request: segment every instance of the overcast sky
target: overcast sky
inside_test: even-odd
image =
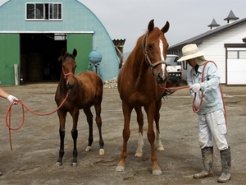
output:
[[[104,25],[112,38],[125,38],[126,40],[124,52],[132,49],[135,45],[137,38],[146,31],[148,23],[151,19],[155,19],[155,25],[159,27],[163,27],[166,21],[170,21],[170,29],[166,35],[170,46],[207,31],[210,30],[208,26],[214,18],[218,24],[222,25],[226,24],[225,17],[226,19],[231,9],[234,13],[236,17],[242,18],[246,18],[246,13],[245,9],[246,5],[246,0],[81,0],[82,3],[92,10]]]
[[[222,25],[226,24],[225,17],[226,19],[231,9],[238,18],[246,18],[246,13],[245,9],[246,5],[246,0],[79,0],[92,11],[104,25],[109,34],[112,39],[126,39],[124,51],[130,51],[135,45],[137,38],[146,31],[148,23],[151,19],[155,19],[155,25],[159,27],[163,27],[167,20],[170,24],[170,28],[166,36],[170,46],[207,31],[210,30],[208,26],[214,18],[218,24]],[[5,1],[7,0],[0,0],[0,4]]]

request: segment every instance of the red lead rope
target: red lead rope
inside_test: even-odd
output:
[[[196,92],[193,98],[192,107],[193,112],[197,113],[198,112],[199,112],[201,106],[204,98],[204,94],[205,93],[201,92],[201,99],[198,107],[195,106],[195,102],[197,93]],[[204,71],[205,73],[205,68],[208,62],[208,60],[204,65],[202,73],[202,77],[201,82],[204,82],[205,80],[205,75]]]
[[[203,91],[201,95],[201,100],[198,107],[195,107],[196,92],[195,95],[193,99],[192,107],[193,111],[197,113],[198,112],[199,112],[201,106],[204,98],[205,97]],[[219,85],[221,96],[223,104],[224,114],[225,119],[225,123],[227,123],[226,107],[225,106],[224,98],[221,86]],[[202,77],[201,82],[204,82],[205,80],[205,68],[208,63],[211,62],[217,67],[217,65],[212,61],[207,61],[204,65],[202,73]]]
[[[54,110],[50,112],[46,113],[42,113],[33,111],[26,105],[20,100],[15,102],[11,104],[10,105],[7,110],[6,115],[6,127],[8,128],[9,132],[9,137],[10,147],[12,151],[12,142],[11,131],[14,130],[18,130],[22,128],[24,124],[25,118],[25,109],[29,112],[35,115],[42,116],[50,115],[54,113],[61,108],[63,104],[64,104],[68,97],[68,95],[67,93],[64,99],[58,107]],[[13,105],[17,105],[18,104],[20,105],[22,110],[22,114],[21,118],[17,127],[13,128],[11,126],[11,114]]]
[[[201,98],[201,99],[197,108],[195,105],[196,94],[197,95],[195,92],[195,96],[193,98],[192,104],[192,108],[193,112],[197,113],[198,112],[199,112],[201,106],[204,98],[205,96],[203,92],[202,91]],[[162,89],[169,91],[174,91],[183,89],[187,89],[190,87],[188,86],[182,86],[180,87],[175,87],[165,88],[161,87]],[[225,106],[224,98],[221,86],[219,85],[221,95],[223,104],[224,112],[225,122],[227,123],[226,107]],[[201,81],[204,82],[205,80],[205,68],[207,64],[207,63],[212,62],[216,67],[216,64],[212,61],[207,61],[204,65],[204,67],[202,73],[202,77]]]

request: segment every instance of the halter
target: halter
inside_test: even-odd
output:
[[[62,67],[62,73],[63,73],[65,79],[67,79],[68,76],[72,75],[72,76],[74,76],[74,73],[72,72],[65,73],[64,68]],[[67,53],[63,56],[63,60],[65,60],[65,58],[69,57],[72,58],[73,60],[75,59],[75,56],[68,53]],[[76,51],[77,52],[77,51]],[[75,61],[74,61],[75,62]],[[76,63],[75,63],[76,64]]]
[[[62,68],[63,74],[65,79],[67,79],[68,76],[73,75],[71,76],[75,75],[71,72],[65,73],[63,69]]]
[[[145,34],[144,42],[143,45],[144,55],[146,60],[145,60],[147,63],[152,69],[161,64],[166,64],[166,62],[161,60],[162,61],[158,61],[154,63],[152,63],[148,55],[147,48],[146,49],[147,41],[148,34]]]

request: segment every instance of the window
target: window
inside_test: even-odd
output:
[[[228,52],[227,50],[228,58],[229,59],[246,59],[246,50],[229,50]]]
[[[238,58],[238,54],[237,51],[228,51],[227,55],[228,53],[228,59],[237,59]]]
[[[244,50],[240,51],[239,52],[239,59],[246,59],[246,51]]]
[[[61,4],[49,4],[49,19],[61,19]]]
[[[31,20],[61,20],[62,18],[62,5],[58,3],[27,3],[26,6],[26,19]]]

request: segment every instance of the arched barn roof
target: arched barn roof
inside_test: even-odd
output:
[[[0,4],[0,16],[5,19],[1,19],[0,34],[9,33],[48,33],[81,34],[92,34],[92,50],[96,50],[102,54],[102,60],[100,64],[100,72],[103,80],[109,80],[115,78],[118,74],[119,59],[115,51],[115,48],[109,35],[106,29],[102,23],[92,11],[82,3],[77,0],[65,0],[47,1],[47,3],[60,3],[62,6],[62,16],[60,20],[39,20],[31,21],[26,19],[26,3],[46,3],[46,1],[26,0],[9,0],[2,4],[2,7]]]

